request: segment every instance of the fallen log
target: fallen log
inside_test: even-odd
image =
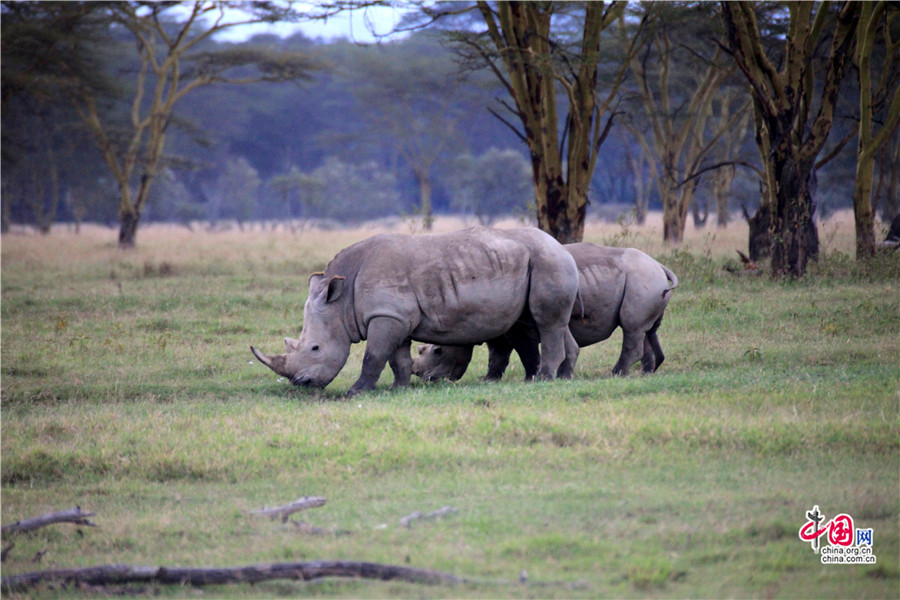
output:
[[[456,585],[465,580],[448,573],[384,564],[349,561],[313,561],[311,562],[265,564],[226,568],[198,568],[107,565],[75,569],[59,569],[4,576],[0,580],[0,587],[3,591],[20,590],[47,583],[99,585],[117,585],[135,583],[170,585],[191,585],[195,586],[255,583],[268,580],[285,579],[308,581],[332,577],[384,580],[396,580],[429,585]]]
[[[323,497],[304,497],[287,505],[273,508],[265,508],[253,511],[249,514],[267,516],[271,519],[280,518],[282,523],[286,523],[290,515],[300,511],[323,506],[326,503],[327,499]]]
[[[57,512],[51,513],[5,525],[0,530],[4,534],[17,533],[34,530],[52,524],[64,522],[68,522],[80,525],[93,526],[97,526],[87,519],[96,514],[92,512],[83,512],[79,505],[74,508]]]

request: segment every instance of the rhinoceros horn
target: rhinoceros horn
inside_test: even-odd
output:
[[[286,355],[284,354],[269,356],[261,352],[251,345],[250,350],[259,361],[278,374],[291,379],[294,375],[294,373],[288,372],[286,365]]]

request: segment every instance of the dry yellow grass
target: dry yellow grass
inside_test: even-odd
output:
[[[321,229],[310,227],[293,233],[282,226],[274,230],[257,225],[244,232],[237,230],[211,232],[201,228],[191,231],[184,227],[166,224],[148,224],[139,230],[135,251],[123,252],[116,247],[116,231],[110,228],[87,224],[76,235],[68,226],[58,226],[37,245],[33,240],[40,235],[31,230],[20,228],[2,237],[2,268],[41,269],[55,264],[65,271],[78,268],[73,261],[105,266],[112,270],[124,261],[132,263],[136,268],[158,268],[164,264],[177,268],[186,264],[213,260],[231,263],[283,263],[287,261],[324,266],[342,247],[380,232],[420,233],[422,228],[419,221],[394,219],[340,229]],[[587,222],[584,239],[593,243],[636,247],[655,257],[671,249],[662,240],[662,215],[652,212],[642,226],[627,222],[617,224],[591,220]],[[689,220],[685,233],[684,249],[712,257],[736,258],[735,250],[747,249],[747,227],[743,220],[734,220],[726,229],[712,225],[697,229]],[[822,251],[854,254],[855,235],[852,211],[839,211],[819,223]],[[476,220],[440,215],[434,225],[433,231],[449,231],[476,224]],[[507,219],[494,224],[501,229],[529,225],[520,219]],[[879,232],[885,227],[879,222],[875,229]]]

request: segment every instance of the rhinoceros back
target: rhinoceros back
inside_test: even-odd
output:
[[[355,316],[364,338],[367,323],[376,316],[390,316],[409,325],[411,338],[421,341],[448,344],[478,343],[502,334],[512,326],[522,313],[528,301],[535,261],[549,261],[547,248],[556,251],[542,236],[547,235],[535,230],[499,230],[472,228],[454,232],[411,236],[392,234],[375,236],[343,251],[329,265],[328,270],[352,279]]]

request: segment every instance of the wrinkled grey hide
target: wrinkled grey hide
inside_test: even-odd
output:
[[[605,247],[587,243],[580,243],[563,246],[574,256],[579,272],[579,298],[574,305],[569,325],[570,331],[580,348],[608,339],[618,326],[623,330],[622,351],[612,373],[625,376],[631,366],[640,358],[644,372],[653,372],[661,365],[665,358],[659,343],[657,331],[670,297],[669,292],[678,285],[677,277],[670,270],[639,250]],[[464,373],[472,355],[472,347],[424,345],[419,347],[418,354],[413,363],[413,373],[427,380],[445,379],[458,380]],[[521,359],[528,379],[534,375],[539,356],[532,333],[514,328],[507,335],[488,342],[489,356],[488,380],[500,379],[508,363],[511,351],[515,348]],[[560,368],[573,370],[575,366],[566,363]]]
[[[408,385],[411,371],[410,340],[449,345],[473,345],[501,336],[524,317],[522,329],[533,327],[541,343],[538,376],[551,379],[565,360],[573,361],[578,348],[567,327],[578,289],[578,271],[572,256],[548,234],[533,228],[509,230],[471,228],[462,231],[423,235],[381,234],[345,248],[327,265],[325,273],[312,275],[300,339],[285,339],[286,354],[270,357],[251,347],[253,353],[259,360],[296,385],[323,387],[331,382],[345,364],[352,344],[367,339],[361,374],[348,393],[373,389],[387,361],[395,373],[394,386]]]

